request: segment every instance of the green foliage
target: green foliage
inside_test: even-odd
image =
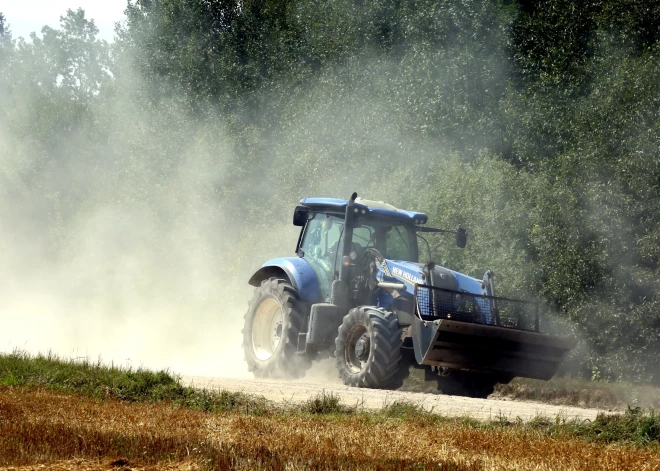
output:
[[[45,387],[83,394],[101,399],[106,398],[113,398],[125,401],[141,402],[169,401],[207,411],[215,411],[228,409],[244,411],[253,414],[262,414],[265,409],[265,401],[259,400],[245,394],[225,391],[212,391],[183,386],[177,378],[165,371],[155,372],[148,370],[124,368],[104,365],[100,360],[94,363],[85,359],[81,361],[62,359],[53,354],[32,356],[16,350],[13,354],[0,354],[0,385],[15,387]]]
[[[332,393],[326,393],[324,390],[322,393],[318,394],[314,397],[309,399],[301,405],[300,410],[301,412],[315,415],[322,414],[351,414],[355,413],[355,409],[342,404],[340,397]]]
[[[99,362],[93,363],[86,360],[80,362],[70,361],[63,361],[53,354],[34,357],[18,351],[11,354],[0,355],[0,383],[9,386],[18,386],[33,385],[75,390],[84,393],[101,397],[105,395],[114,396],[124,400],[142,400],[152,397],[159,397],[177,385],[175,378],[165,372],[136,371],[128,370],[112,366],[106,367]]]
[[[547,434],[552,435],[573,436],[599,442],[611,443],[624,442],[640,445],[646,445],[660,442],[660,420],[654,412],[646,413],[638,408],[630,408],[623,414],[599,414],[595,421],[567,421],[557,418],[554,423],[543,419],[539,419],[530,423],[531,427],[541,429]]]
[[[452,418],[440,416],[413,403],[397,401],[374,412],[358,411],[357,407],[350,407],[342,404],[338,396],[324,392],[296,407],[278,407],[261,398],[243,393],[197,389],[182,385],[178,379],[164,371],[134,370],[105,365],[100,362],[64,360],[52,355],[34,357],[17,351],[11,354],[0,354],[0,387],[21,388],[52,388],[68,393],[87,395],[101,400],[110,399],[134,402],[156,402],[167,401],[209,412],[232,412],[251,415],[278,414],[288,418],[292,416],[328,416],[333,420],[362,420],[375,423],[392,420],[418,424],[429,427],[453,422],[467,428],[480,429],[514,428],[554,437],[583,438],[587,440],[608,443],[630,443],[642,446],[649,445],[656,446],[660,441],[660,420],[653,410],[646,412],[638,407],[630,408],[624,414],[600,414],[595,421],[567,420],[561,417],[551,420],[546,417],[539,417],[527,423],[517,420],[513,422],[502,415],[489,423],[468,418]]]
[[[435,416],[430,411],[426,411],[423,407],[413,403],[399,400],[383,407],[380,411],[380,415],[386,418],[392,418],[412,420],[413,419],[421,420],[425,419],[431,422]]]
[[[1,42],[7,41],[11,39],[11,32],[9,26],[3,13],[0,12],[0,41],[3,41]]]
[[[658,383],[660,248],[660,123],[658,116],[660,3],[649,0],[547,1],[382,0],[371,2],[302,0],[225,2],[194,0],[130,1],[113,45],[96,40],[97,27],[80,12],[67,11],[59,29],[45,28],[29,42],[15,41],[8,32],[0,33],[0,156],[7,169],[0,191],[0,221],[12,221],[28,213],[30,222],[16,229],[19,238],[43,233],[37,245],[46,259],[63,260],[77,249],[90,216],[108,210],[136,243],[130,252],[149,253],[168,280],[169,292],[181,293],[190,272],[209,292],[227,276],[242,280],[268,256],[290,254],[296,235],[286,224],[297,198],[313,195],[344,196],[357,189],[360,194],[428,213],[435,226],[469,228],[469,248],[462,252],[441,238],[430,240],[436,261],[478,277],[489,267],[496,272],[500,294],[539,298],[551,309],[546,328],[579,336],[583,343],[569,365],[575,375]],[[189,254],[180,248],[182,238],[208,266],[200,273],[187,264]],[[156,283],[130,278],[145,298],[160,290]],[[197,288],[192,286],[178,297],[191,300]],[[130,219],[145,221],[142,232],[135,231]],[[108,303],[121,312],[121,296]],[[110,284],[120,293],[124,286],[118,279]],[[220,231],[224,241],[212,243]]]

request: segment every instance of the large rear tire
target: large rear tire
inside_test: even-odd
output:
[[[339,329],[335,344],[335,352],[336,362],[340,377],[346,385],[357,387],[376,388],[385,388],[396,380],[401,358],[402,332],[398,324],[398,317],[390,312],[375,308],[364,307],[352,309],[345,317]]]
[[[289,282],[274,277],[263,281],[256,290],[246,313],[243,331],[243,346],[248,369],[258,378],[294,378],[303,376],[310,365],[309,359],[297,353],[299,335],[304,326],[304,307],[296,291]]]

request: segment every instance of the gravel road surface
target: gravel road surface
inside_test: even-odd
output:
[[[510,401],[495,399],[478,399],[447,395],[411,392],[350,388],[342,384],[331,383],[327,384],[311,382],[241,379],[198,376],[182,376],[183,382],[200,388],[220,389],[257,395],[276,403],[285,404],[296,404],[301,403],[323,392],[338,395],[345,404],[369,410],[377,409],[397,401],[408,401],[445,416],[464,416],[482,420],[496,419],[503,416],[512,421],[519,418],[525,421],[541,416],[553,419],[558,416],[568,419],[594,419],[600,410],[518,401]]]

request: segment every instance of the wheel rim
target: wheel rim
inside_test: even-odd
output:
[[[348,333],[345,348],[345,353],[346,363],[349,369],[353,373],[358,373],[364,369],[368,360],[370,353],[370,339],[365,325],[354,325]]]
[[[260,360],[264,361],[271,358],[281,342],[283,323],[282,309],[280,304],[275,298],[266,298],[258,306],[255,313],[252,329],[252,343],[255,356]]]

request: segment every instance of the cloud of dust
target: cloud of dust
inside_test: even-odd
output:
[[[291,106],[307,100],[318,105],[297,114],[272,141],[274,168],[288,163],[286,172],[269,176],[256,182],[249,177],[237,177],[235,153],[219,113],[209,113],[206,118],[190,120],[175,97],[155,105],[146,103],[137,95],[142,84],[138,74],[126,67],[112,86],[111,101],[95,102],[92,116],[104,123],[102,135],[92,139],[83,125],[64,130],[51,148],[40,147],[8,129],[28,128],[38,97],[26,94],[0,98],[21,108],[16,116],[3,118],[8,126],[0,126],[0,305],[4,325],[0,332],[0,351],[23,350],[33,354],[51,351],[64,357],[97,359],[133,367],[162,368],[189,375],[249,376],[241,347],[243,318],[252,290],[246,280],[268,257],[292,255],[298,229],[290,225],[290,214],[298,199],[308,196],[347,196],[350,192],[366,188],[364,196],[386,198],[389,192],[377,185],[383,166],[405,165],[412,155],[430,156],[431,149],[414,149],[392,122],[393,110],[380,107],[377,98],[337,100],[324,86],[313,87]],[[333,362],[328,359],[308,372],[307,380],[338,382]],[[253,195],[251,202],[241,200],[246,187]],[[280,203],[276,212],[270,199]],[[367,87],[368,77],[358,86]]]
[[[343,196],[374,183],[374,167],[385,164],[374,154],[404,139],[391,131],[390,113],[374,114],[374,101],[350,105],[321,86],[299,97],[292,106],[314,99],[321,109],[303,109],[271,141],[272,164],[262,159],[260,177],[240,174],[245,170],[219,111],[207,110],[203,117],[192,118],[181,92],[162,93],[156,104],[144,92],[149,86],[133,68],[129,57],[122,59],[97,96],[65,97],[80,90],[51,89],[55,106],[89,107],[87,118],[95,123],[65,122],[60,126],[46,121],[46,131],[54,135],[42,142],[33,138],[35,120],[48,104],[38,84],[56,82],[47,64],[36,60],[15,68],[30,81],[11,88],[0,82],[0,102],[15,113],[0,115],[0,309],[3,327],[0,331],[0,352],[54,353],[67,358],[90,359],[132,367],[161,368],[188,375],[251,377],[244,361],[241,330],[252,288],[246,283],[251,273],[271,257],[292,255],[299,229],[290,225],[290,215],[298,199],[308,196]],[[332,360],[326,360],[309,372],[307,380],[338,381]],[[353,141],[352,156],[341,153],[347,149],[341,138],[349,129],[363,141]],[[384,129],[390,134],[387,143],[378,138]],[[349,159],[358,171],[346,171]],[[322,136],[323,147],[309,136]],[[334,165],[328,165],[327,156],[335,157]],[[343,172],[332,176],[332,167]],[[366,159],[351,158],[366,153]]]
[[[240,239],[239,208],[226,205],[232,155],[231,144],[218,120],[188,120],[174,99],[151,107],[134,96],[141,84],[136,75],[115,85],[110,101],[92,102],[93,112],[87,115],[102,122],[98,138],[91,137],[85,123],[65,128],[49,146],[40,147],[19,132],[30,127],[39,96],[1,91],[0,101],[14,104],[17,113],[0,116],[0,307],[1,318],[0,351],[7,352],[18,349],[34,354],[50,351],[65,357],[97,359],[133,367],[166,368],[178,373],[235,376],[247,375],[241,345],[242,318],[250,295],[246,273],[257,261],[249,261],[238,271],[232,252]]]
[[[120,194],[107,187],[98,188],[107,195],[87,208],[79,208],[54,255],[48,246],[48,228],[33,230],[32,214],[3,218],[1,226],[5,229],[0,237],[2,277],[0,289],[0,308],[4,325],[0,332],[0,350],[8,351],[17,348],[33,353],[51,350],[63,356],[101,358],[105,361],[138,367],[165,368],[189,374],[240,375],[245,373],[240,334],[242,316],[245,306],[244,280],[227,278],[222,252],[231,250],[231,228],[223,227],[220,211],[203,202],[204,188],[190,184],[189,167],[168,184],[171,194],[145,204],[113,202]],[[25,202],[8,201],[20,209]],[[145,192],[158,191],[147,186]]]
[[[99,132],[79,123],[67,126],[47,144],[39,145],[14,130],[26,130],[38,114],[42,97],[33,95],[29,86],[12,95],[0,86],[0,102],[18,109],[14,116],[0,116],[0,273],[1,351],[24,350],[31,353],[51,351],[67,357],[96,359],[134,367],[163,368],[191,375],[248,376],[241,345],[243,317],[252,288],[247,285],[248,275],[270,257],[292,255],[298,230],[290,225],[290,214],[298,199],[309,196],[346,197],[357,189],[363,197],[404,204],[403,180],[418,181],[444,152],[440,140],[409,136],[399,110],[407,97],[394,98],[389,89],[392,80],[401,80],[400,87],[415,87],[416,71],[408,72],[395,60],[366,58],[339,72],[329,70],[301,93],[284,103],[283,120],[272,134],[259,177],[242,175],[236,170],[242,163],[218,111],[191,120],[181,92],[163,93],[156,104],[141,93],[149,87],[124,59],[107,87],[90,106]],[[310,370],[306,380],[338,382],[331,359]],[[46,77],[50,72],[45,64],[36,63],[26,76]],[[445,77],[447,86],[460,78]]]
[[[190,375],[249,376],[243,357],[241,328],[251,291],[246,279],[269,257],[292,255],[298,229],[290,225],[291,212],[298,199],[309,196],[346,197],[356,190],[365,198],[380,199],[415,211],[428,208],[407,206],[418,202],[429,179],[437,177],[438,162],[457,157],[446,150],[443,135],[426,136],[423,121],[438,120],[434,113],[453,113],[448,91],[464,81],[452,60],[430,50],[401,58],[362,58],[349,61],[346,70],[328,70],[306,89],[282,104],[281,120],[267,139],[268,156],[260,156],[260,171],[244,174],[245,166],[218,110],[191,120],[181,95],[164,93],[156,104],[140,94],[148,86],[126,63],[111,85],[92,106],[100,137],[83,125],[65,128],[49,147],[40,147],[17,133],[2,130],[29,128],[37,99],[28,93],[13,99],[18,116],[0,118],[0,311],[4,323],[0,333],[0,352],[18,348],[33,353],[51,351],[64,356],[96,358],[134,367],[163,368]],[[312,367],[305,380],[339,382],[332,358]],[[507,73],[495,60],[486,67],[495,78]],[[425,69],[433,70],[438,80],[419,81]],[[3,90],[0,85],[0,103],[11,102]]]

